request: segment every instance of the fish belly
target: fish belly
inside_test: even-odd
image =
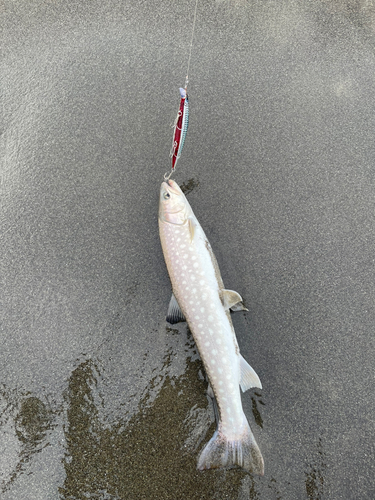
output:
[[[164,229],[165,235],[164,242],[167,247],[166,261],[172,284],[173,291],[181,309],[184,314],[194,338],[219,407],[222,428],[235,437],[237,430],[241,431],[244,418],[239,388],[240,374],[239,356],[236,346],[233,341],[233,328],[229,314],[225,311],[220,298],[218,281],[210,253],[207,248],[207,240],[199,225],[193,241],[190,241],[190,232],[188,227],[168,224]]]

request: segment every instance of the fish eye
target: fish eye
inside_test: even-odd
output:
[[[170,197],[170,193],[166,192],[165,192],[163,196],[165,200],[166,199],[169,199]]]

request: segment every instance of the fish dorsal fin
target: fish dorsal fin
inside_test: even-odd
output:
[[[185,317],[182,312],[175,297],[173,293],[172,294],[169,305],[167,314],[166,321],[172,324],[174,324],[182,321],[186,321]]]
[[[223,289],[222,291],[223,303],[225,310],[227,310],[231,309],[232,311],[247,310],[244,306],[243,307],[242,300],[243,300],[239,293],[236,292],[232,290]]]
[[[240,374],[241,372],[240,384],[241,390],[244,392],[252,387],[262,388],[262,385],[258,376],[254,370],[240,354]]]
[[[196,231],[197,224],[194,218],[194,217],[189,216],[191,217],[188,218],[188,222],[190,234],[190,242],[192,242],[194,238]]]

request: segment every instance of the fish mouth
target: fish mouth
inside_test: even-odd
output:
[[[181,190],[176,182],[172,180],[167,180],[169,181],[164,181],[162,184],[167,191],[174,194],[179,195],[181,195],[182,191]]]
[[[159,219],[165,222],[173,224],[181,225],[185,223],[185,202],[183,194],[177,183],[170,180],[162,181],[160,192]]]

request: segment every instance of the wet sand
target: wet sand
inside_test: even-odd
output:
[[[2,100],[1,148],[0,287],[1,307],[0,394],[0,495],[3,500],[42,499],[204,499],[263,500],[374,499],[375,490],[373,366],[374,354],[374,297],[375,169],[374,165],[375,67],[375,9],[367,2],[257,2],[231,1],[199,2],[189,82],[190,122],[186,142],[174,179],[187,187],[189,200],[216,253],[226,287],[240,292],[250,312],[232,315],[241,352],[258,373],[264,388],[243,394],[243,406],[265,461],[265,475],[260,478],[239,470],[199,472],[195,469],[200,450],[215,430],[214,416],[199,355],[185,323],[172,328],[164,321],[171,291],[158,236],[157,217],[159,186],[170,165],[171,128],[179,103],[178,87],[184,84],[195,2],[3,2],[3,37],[0,73]]]

